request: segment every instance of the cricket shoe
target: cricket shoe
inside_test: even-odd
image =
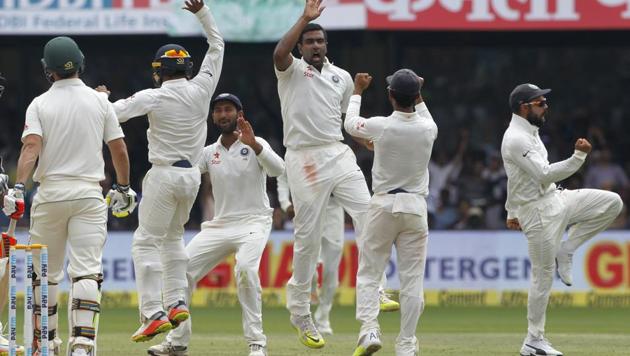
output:
[[[389,298],[384,291],[379,291],[379,307],[381,312],[391,312],[398,311],[400,308],[400,304],[397,302]]]
[[[529,335],[525,340],[520,351],[520,356],[537,356],[541,355],[550,356],[561,356],[564,354],[557,350],[552,347],[551,343],[543,337],[541,338],[531,338]]]
[[[89,339],[85,337],[79,336],[74,339],[70,354],[72,356],[92,356],[94,347],[94,340]]]
[[[324,347],[325,341],[315,326],[312,319],[310,314],[302,316],[291,315],[290,320],[291,324],[298,333],[298,337],[301,342],[306,346],[310,348],[316,348],[316,349]]]
[[[382,348],[382,343],[380,339],[380,330],[376,329],[371,329],[366,333],[360,336],[359,339],[358,344],[352,356],[368,356],[372,355],[378,351]]]
[[[561,280],[565,285],[570,286],[572,285],[572,260],[573,254],[565,252],[561,249],[557,254],[555,259],[556,263],[557,272]]]
[[[187,346],[179,345],[173,345],[170,341],[165,341],[160,344],[152,346],[147,351],[149,355],[156,356],[188,356]]]
[[[178,327],[179,325],[190,317],[190,312],[184,301],[179,301],[173,305],[169,309],[168,314],[168,318],[174,328]]]
[[[0,335],[0,356],[8,356],[9,354],[9,340],[7,339],[2,335]],[[24,354],[24,348],[25,347],[17,345],[19,346],[16,346],[16,354],[20,356]]]
[[[267,354],[264,346],[257,344],[252,344],[248,346],[250,350],[249,356],[267,356]]]
[[[157,335],[168,331],[172,329],[173,327],[167,316],[165,312],[159,311],[153,315],[149,318],[145,320],[138,330],[132,335],[131,339],[135,342],[144,342],[150,340]]]

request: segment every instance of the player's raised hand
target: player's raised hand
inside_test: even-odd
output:
[[[108,97],[111,93],[105,85],[100,85],[95,88],[95,89],[97,92],[101,92],[106,94]]]
[[[250,123],[240,113],[237,122],[237,126],[239,134],[239,139],[242,143],[251,147],[257,155],[263,150],[262,146],[256,141],[254,132],[252,127]]]
[[[367,73],[357,73],[354,80],[355,94],[359,94],[361,93],[368,88],[372,80],[372,76]]]
[[[312,21],[318,18],[326,7],[321,5],[322,0],[306,0],[305,5],[304,11],[302,17],[308,22]]]
[[[196,13],[204,7],[204,3],[203,0],[186,0],[185,2],[185,6],[181,8],[187,10],[194,14],[195,13]]]
[[[575,149],[586,153],[590,153],[592,149],[592,146],[588,140],[584,138],[580,138],[576,141],[575,145]]]

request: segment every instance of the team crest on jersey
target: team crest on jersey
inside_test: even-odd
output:
[[[334,75],[332,77],[332,81],[335,83],[339,83],[340,79],[338,76]]]
[[[246,147],[245,147],[240,150],[240,154],[243,156],[247,156],[249,153],[249,149]]]

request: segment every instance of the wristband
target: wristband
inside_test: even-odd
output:
[[[25,185],[22,183],[15,183],[14,187],[12,187],[16,190],[18,190],[24,192],[25,190]]]
[[[126,185],[114,184],[112,188],[116,190],[121,193],[126,193],[129,191],[130,187],[130,185]]]

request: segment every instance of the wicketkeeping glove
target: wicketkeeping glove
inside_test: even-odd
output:
[[[137,196],[136,192],[131,189],[129,185],[126,186],[114,184],[111,189],[108,193],[106,198],[107,206],[112,208],[112,213],[115,217],[120,218],[126,217],[130,215],[134,210],[137,204]]]
[[[20,183],[16,183],[14,188],[9,190],[7,194],[4,197],[4,201],[3,212],[12,219],[19,220],[23,215],[25,210],[24,193],[24,185]]]

